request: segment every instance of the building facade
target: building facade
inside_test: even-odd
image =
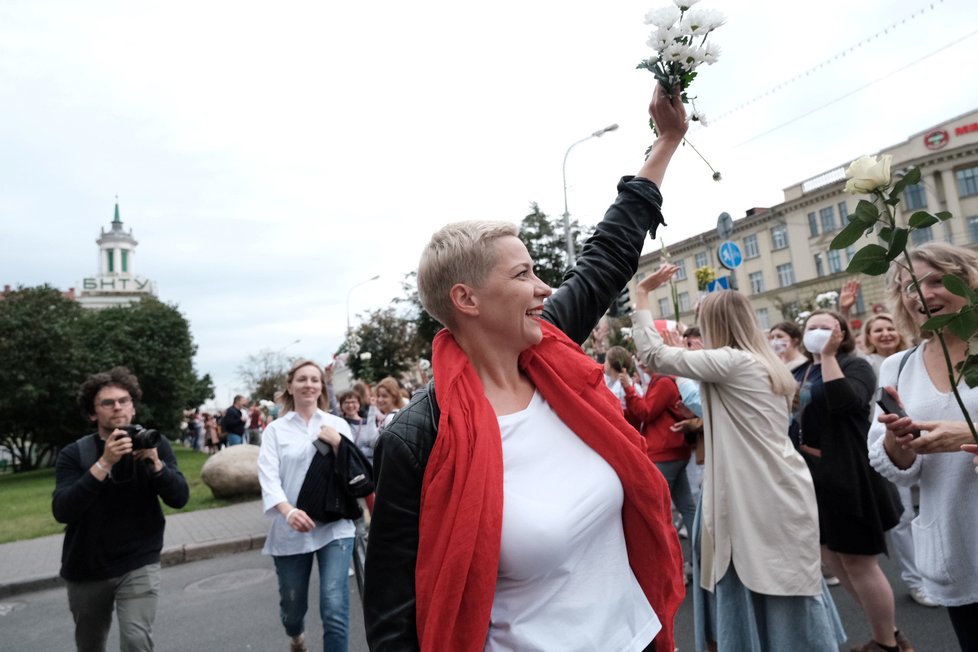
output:
[[[675,318],[677,303],[681,320],[686,324],[694,322],[694,308],[701,291],[697,284],[696,269],[712,267],[718,276],[730,276],[731,284],[751,298],[760,326],[765,329],[813,306],[816,295],[839,290],[846,280],[857,276],[863,285],[852,315],[855,328],[870,313],[885,310],[883,278],[849,274],[845,271],[851,257],[866,244],[877,242],[875,231],[844,250],[831,250],[829,244],[845,225],[859,201],[870,197],[845,194],[844,165],[784,189],[784,202],[771,208],[754,208],[733,222],[732,233],[725,239],[734,242],[742,253],[742,263],[731,272],[721,267],[717,253],[722,241],[715,230],[703,233],[642,257],[629,291],[634,294],[634,283],[653,271],[666,259],[678,266],[675,303],[670,286],[657,289],[650,298],[654,317]],[[978,248],[978,109],[917,134],[879,153],[893,155],[892,174],[915,165],[921,172],[921,182],[906,189],[897,210],[897,222],[904,227],[913,211],[951,212],[953,219],[913,233],[909,246],[937,239],[956,245]]]
[[[124,231],[118,204],[116,202],[113,220],[108,231],[103,228],[96,242],[99,248],[98,255],[98,275],[85,278],[77,285],[77,301],[85,308],[100,308],[128,305],[146,296],[156,294],[154,284],[147,279],[135,275],[134,270],[135,250],[138,244],[131,231]]]

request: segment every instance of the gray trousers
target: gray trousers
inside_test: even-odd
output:
[[[138,568],[119,577],[96,581],[82,582],[67,582],[68,602],[75,624],[75,641],[78,652],[105,652],[114,607],[118,617],[121,652],[149,652],[153,650],[152,629],[157,607],[160,583],[160,563],[155,563]]]

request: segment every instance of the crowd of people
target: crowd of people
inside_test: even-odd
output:
[[[474,220],[449,224],[435,233],[420,256],[418,292],[425,309],[445,327],[433,341],[433,381],[411,393],[392,377],[335,393],[329,368],[304,358],[292,364],[272,410],[238,395],[223,414],[195,413],[188,418],[187,445],[211,452],[241,443],[259,443],[258,473],[270,529],[262,552],[273,558],[280,593],[279,616],[292,652],[309,650],[305,622],[314,561],[317,569],[324,652],[346,652],[349,638],[348,578],[361,496],[372,511],[362,600],[369,649],[480,651],[524,650],[673,652],[675,614],[687,590],[692,594],[696,650],[835,651],[847,640],[828,584],[840,583],[864,613],[869,641],[853,649],[865,652],[914,650],[896,619],[894,592],[876,559],[881,552],[895,556],[911,597],[923,606],[944,606],[962,650],[978,650],[978,562],[968,551],[978,540],[978,515],[969,507],[978,490],[970,431],[953,396],[944,351],[923,328],[922,300],[932,314],[951,314],[968,300],[945,289],[940,277],[951,273],[978,290],[978,257],[969,250],[932,242],[909,252],[918,283],[896,266],[885,279],[891,313],[875,314],[854,334],[849,317],[858,283],[844,286],[838,310],[814,310],[801,325],[788,320],[763,331],[747,296],[731,289],[710,293],[698,304],[696,327],[661,330],[649,309],[649,292],[667,283],[678,269],[668,262],[638,282],[630,348],[610,347],[598,362],[580,348],[623,286],[634,276],[645,239],[662,225],[660,189],[668,164],[688,129],[683,103],[657,86],[649,110],[659,134],[638,174],[620,179],[617,198],[556,291],[541,281],[514,224]],[[97,500],[132,502],[117,482],[117,466],[134,448],[125,433],[140,394],[134,378],[102,375],[88,384],[80,403],[100,429],[87,444],[67,447],[60,460],[54,513],[69,525],[64,568],[79,644],[105,644],[116,570],[132,581],[158,584],[162,521],[157,498],[178,507],[186,501],[186,486],[168,446],[137,453],[141,505],[148,502],[145,551],[116,562],[82,551],[95,526],[73,510]],[[157,588],[135,617],[119,615],[122,635],[149,650]],[[969,356],[969,342],[946,334],[951,365]],[[880,390],[905,408],[907,416],[877,408]],[[978,409],[978,390],[960,385],[966,411]],[[690,555],[685,560],[678,529],[690,538]],[[90,611],[100,619],[89,628],[80,621]],[[85,602],[94,594],[103,600],[94,612]]]

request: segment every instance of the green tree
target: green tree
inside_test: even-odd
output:
[[[402,284],[403,296],[394,299],[395,304],[406,304],[408,311],[408,316],[414,323],[412,348],[417,351],[419,358],[424,358],[430,361],[431,357],[432,344],[434,337],[443,326],[426,311],[421,302],[417,287],[417,271],[412,271],[404,277]]]
[[[387,376],[398,378],[408,370],[412,368],[420,356],[419,352],[415,318],[398,315],[394,306],[383,309],[379,309],[366,314],[361,323],[348,337],[338,352],[348,352],[348,364],[354,377],[371,383]]]
[[[60,291],[49,286],[21,288],[6,294],[0,305],[0,442],[10,450],[15,471],[29,470],[53,459],[52,453],[60,446],[72,441],[87,427],[76,403],[77,389],[87,373],[89,362],[85,348],[79,346],[83,317],[82,308],[74,301],[63,297]]]
[[[253,400],[274,400],[274,395],[284,387],[291,360],[279,351],[273,351],[269,349],[262,349],[257,353],[248,356],[243,364],[238,367],[238,375],[248,388]]]
[[[551,218],[542,212],[536,202],[531,202],[530,207],[531,212],[523,218],[520,226],[519,235],[535,264],[534,272],[539,278],[552,287],[559,287],[568,266],[567,251],[562,217]],[[575,219],[570,223],[572,239],[575,244],[575,255],[579,255],[586,239],[594,229],[583,230]]]
[[[196,406],[213,395],[213,386],[208,375],[199,379],[192,364],[196,348],[187,321],[177,308],[148,296],[133,305],[85,312],[82,346],[90,353],[92,373],[116,366],[125,366],[138,377],[143,394],[137,413],[137,422],[156,428],[174,437],[178,435],[184,410]]]

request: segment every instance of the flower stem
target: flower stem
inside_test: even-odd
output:
[[[691,147],[695,153],[699,156],[710,169],[713,174],[713,179],[719,181],[720,179],[720,173],[715,170],[712,166],[698,150],[688,139],[684,137],[683,142]]]

